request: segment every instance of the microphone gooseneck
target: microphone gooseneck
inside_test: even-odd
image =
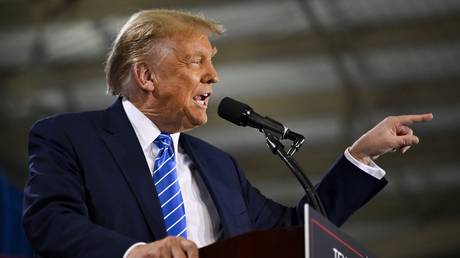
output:
[[[269,147],[273,154],[278,155],[296,177],[303,188],[310,201],[311,205],[325,217],[327,218],[327,215],[323,205],[313,185],[293,157],[293,155],[300,147],[304,141],[304,137],[301,135],[292,131],[279,122],[273,119],[259,115],[248,105],[228,97],[224,97],[220,103],[218,109],[218,115],[223,118],[239,126],[248,126],[256,128],[264,134],[267,145]],[[285,139],[293,142],[288,152],[285,152],[284,145],[279,141]]]

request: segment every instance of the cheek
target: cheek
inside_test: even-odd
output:
[[[192,73],[190,74],[189,75],[189,80],[195,82],[195,83],[199,83],[200,81],[200,77],[199,73]]]
[[[198,84],[200,82],[200,78],[199,74],[194,72],[189,71],[185,71],[180,73],[179,72],[178,78],[182,83],[182,87],[190,87],[190,86]]]
[[[169,74],[169,77],[167,77],[164,89],[168,92],[162,95],[165,97],[168,96],[165,105],[169,106],[173,110],[179,111],[184,109],[182,108],[189,106],[193,104],[193,98],[197,91],[200,86],[200,78],[199,72],[193,70],[184,66],[182,66],[176,69],[175,69],[174,73]],[[174,105],[174,107],[171,106]]]
[[[190,73],[188,74],[184,74],[180,76],[179,76],[177,84],[176,83],[177,89],[176,87],[177,91],[178,94],[183,96],[184,97],[194,97],[191,95],[195,94],[197,89],[200,85],[200,77],[198,74]]]

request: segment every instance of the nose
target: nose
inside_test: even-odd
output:
[[[210,62],[208,66],[207,73],[204,75],[202,79],[202,83],[211,84],[218,83],[219,81],[218,75],[216,70],[213,64],[211,63]]]

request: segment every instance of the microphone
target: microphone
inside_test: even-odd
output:
[[[303,143],[303,136],[299,134],[292,131],[279,122],[271,118],[262,116],[258,114],[248,105],[233,99],[229,97],[224,97],[220,103],[218,109],[218,115],[222,118],[227,120],[239,126],[248,126],[262,130],[268,130],[271,134],[279,139],[288,139],[296,142],[301,139]]]
[[[218,108],[218,115],[223,118],[239,126],[248,126],[256,128],[263,132],[268,146],[274,154],[278,155],[293,173],[299,181],[311,202],[312,206],[327,218],[326,212],[320,198],[311,182],[305,175],[300,167],[292,156],[300,147],[304,141],[304,137],[301,135],[292,131],[277,121],[268,117],[265,117],[258,114],[248,105],[228,97],[224,97],[221,101]],[[291,147],[286,154],[284,147],[279,141],[283,139],[288,139],[294,142]]]

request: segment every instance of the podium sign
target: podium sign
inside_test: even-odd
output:
[[[305,206],[305,225],[304,229],[305,235],[305,258],[324,258],[328,257],[335,258],[374,258],[378,257],[360,245],[354,240],[343,232],[313,209],[307,204]]]
[[[269,258],[356,258],[375,258],[376,256],[372,254],[314,210],[307,205],[305,207],[305,227],[300,226],[287,228],[279,228],[275,229],[251,232],[229,238],[199,249],[199,258],[256,258],[260,257]]]

